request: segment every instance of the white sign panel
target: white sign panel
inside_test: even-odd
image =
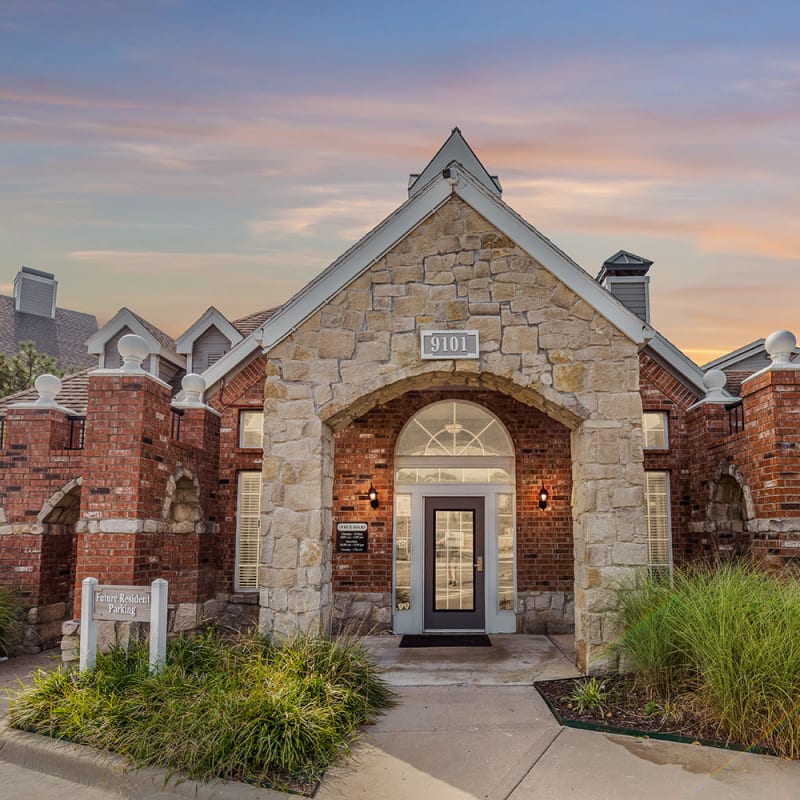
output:
[[[475,330],[457,331],[453,330],[441,331],[427,330],[421,332],[421,359],[479,359],[479,331]]]
[[[133,586],[100,585],[95,577],[87,577],[82,581],[79,661],[81,673],[96,667],[97,639],[97,620],[122,621],[146,621],[150,623],[149,665],[152,673],[162,672],[166,658],[166,649],[168,602],[168,582],[161,578],[155,579],[150,586],[141,587]]]
[[[98,585],[94,588],[93,619],[98,620],[121,621],[150,621],[151,613],[151,590],[150,586],[138,587],[106,585]]]
[[[351,522],[347,523],[343,522],[339,522],[337,525],[337,531],[344,532],[364,532],[368,530],[368,523],[364,522]]]

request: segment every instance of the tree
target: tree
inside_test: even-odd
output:
[[[65,371],[56,369],[56,359],[47,354],[38,352],[33,342],[25,341],[20,343],[20,350],[10,359],[0,352],[0,398],[32,387],[36,378],[45,372],[62,377]]]

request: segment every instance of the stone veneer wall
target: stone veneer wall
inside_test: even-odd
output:
[[[611,584],[647,563],[638,348],[589,305],[455,196],[267,353],[262,511],[261,628],[283,635],[298,628],[329,630],[332,618],[332,557],[333,433],[379,404],[430,385],[479,387],[507,394],[561,422],[571,430],[575,573],[576,641],[579,665],[594,671],[614,666],[605,646],[618,635]],[[423,361],[419,359],[419,330],[425,328],[478,329],[482,349],[479,360]]]
[[[575,609],[573,591],[519,591],[517,598],[517,605],[518,627],[519,632],[533,634],[557,634],[570,633],[574,631]]]

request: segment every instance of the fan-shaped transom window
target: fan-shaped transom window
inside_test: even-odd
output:
[[[401,457],[451,457],[458,458],[481,457],[514,457],[513,443],[501,422],[482,407],[465,401],[444,401],[429,405],[416,414],[407,424],[399,436],[396,447],[396,456]]]

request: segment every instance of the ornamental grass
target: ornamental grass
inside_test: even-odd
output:
[[[358,641],[298,636],[280,644],[254,634],[226,642],[210,631],[192,638],[181,638],[170,644],[163,673],[150,675],[146,643],[98,655],[96,669],[84,673],[62,668],[54,672],[39,672],[30,688],[11,701],[10,723],[17,728],[108,750],[128,757],[135,765],[162,767],[198,780],[227,779],[280,788],[318,780],[328,764],[347,749],[358,727],[393,704],[392,694]]]
[[[673,584],[652,577],[618,589],[625,632],[615,646],[633,668],[637,678],[659,702],[681,702],[703,711],[723,740],[797,759],[800,755],[800,583],[797,579],[767,574],[749,564],[730,564],[711,569],[696,567],[675,572]]]
[[[22,638],[24,615],[24,610],[15,592],[7,588],[0,588],[0,656],[11,655]]]

